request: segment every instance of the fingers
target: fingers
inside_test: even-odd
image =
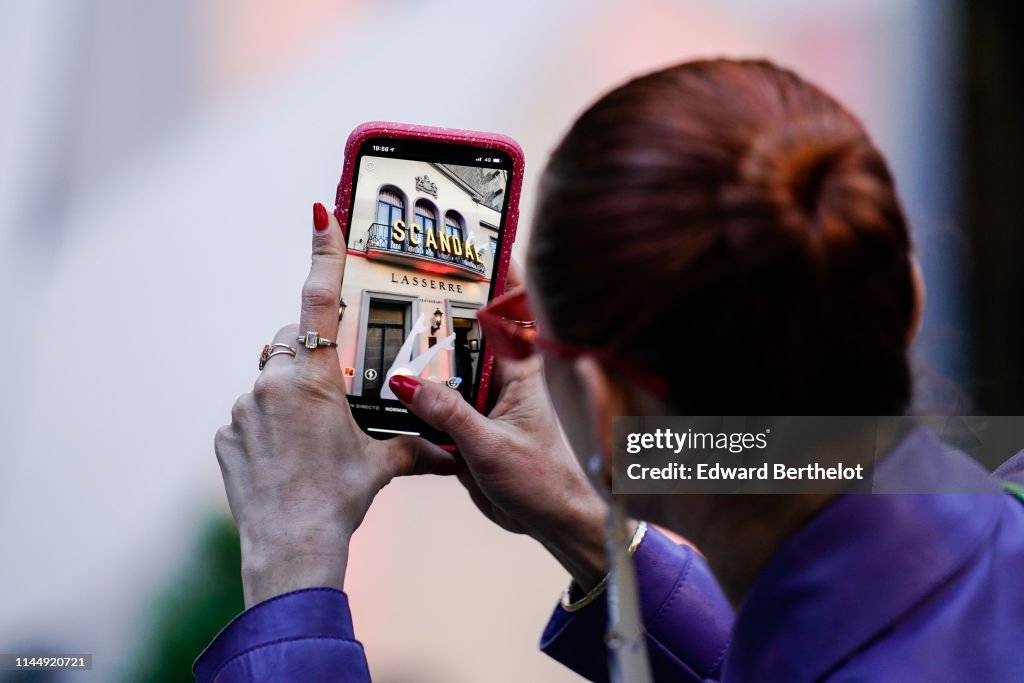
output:
[[[501,358],[495,358],[493,368],[491,391],[497,396],[507,384],[515,380],[525,379],[533,375],[539,376],[542,371],[540,354],[536,354],[523,360],[516,360]]]
[[[376,443],[386,452],[381,458],[384,463],[384,478],[388,481],[397,476],[420,475],[424,474],[453,475],[459,471],[458,462],[452,454],[420,437],[408,436],[400,436]]]
[[[299,328],[298,324],[293,323],[283,327],[275,334],[272,344],[283,344],[297,350],[299,345],[296,341],[296,337],[299,333]],[[295,362],[295,357],[286,352],[278,352],[267,360],[264,366],[264,372],[273,371],[274,368],[278,368],[286,367]]]
[[[296,323],[291,323],[281,328],[275,335],[273,342],[276,343],[285,344],[295,349],[299,344],[294,340],[299,333],[299,325]]]
[[[322,204],[316,203],[314,207],[314,226],[312,242],[312,258],[310,271],[302,290],[302,301],[299,328],[299,335],[311,331],[329,340],[336,341],[339,327],[338,310],[346,253],[345,239],[335,216],[324,208]],[[318,365],[338,365],[337,354],[325,348],[299,350],[298,363]]]
[[[396,375],[389,378],[389,386],[401,402],[431,427],[448,433],[458,443],[475,443],[485,435],[489,425],[488,420],[465,401],[460,393],[442,384],[433,382],[422,382],[410,376]]]

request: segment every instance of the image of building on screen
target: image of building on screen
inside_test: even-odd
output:
[[[340,315],[339,354],[348,393],[360,397],[393,399],[386,379],[393,374],[409,374],[444,383],[469,397],[480,356],[480,334],[475,312],[486,303],[496,259],[502,206],[508,178],[505,170],[369,156],[361,158],[356,184]]]

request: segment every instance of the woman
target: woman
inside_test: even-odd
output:
[[[520,298],[492,341],[540,353],[498,365],[499,397],[488,417],[474,412],[454,390],[402,376],[390,380],[395,396],[426,421],[454,436],[459,460],[416,438],[373,441],[353,425],[335,355],[316,351],[271,358],[251,394],[241,397],[216,443],[230,504],[241,533],[246,612],[225,629],[195,664],[198,680],[366,680],[368,674],[342,591],[349,538],[379,489],[396,475],[456,472],[482,512],[503,528],[535,537],[564,565],[574,581],[543,635],[543,649],[589,679],[607,679],[604,528],[611,469],[611,420],[615,415],[900,415],[912,399],[907,349],[915,333],[922,299],[906,224],[885,161],[856,119],[830,97],[793,74],[763,61],[695,61],[639,78],[605,96],[580,117],[554,153],[544,174],[528,260],[530,315]],[[1024,625],[1024,508],[969,459],[918,428],[896,442],[883,463],[899,477],[945,477],[965,489],[993,495],[629,496],[619,500],[634,518],[649,520],[689,538],[707,558],[639,524],[632,545],[650,668],[656,680],[789,681],[834,680],[1020,680],[1019,642]],[[299,327],[285,327],[274,341],[287,343],[302,328],[332,337],[345,250],[334,218],[319,210]],[[535,314],[537,336],[512,329]],[[561,438],[550,407],[554,408],[571,446]]]

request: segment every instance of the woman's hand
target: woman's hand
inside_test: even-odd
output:
[[[270,358],[250,394],[239,397],[232,410],[232,422],[218,431],[215,442],[230,507],[240,531],[245,602],[247,607],[284,592],[307,587],[343,587],[350,536],[363,519],[376,493],[396,475],[453,472],[455,464],[450,455],[419,438],[401,437],[384,442],[371,439],[357,427],[350,412],[338,356],[334,348],[307,349],[296,341],[297,334],[313,331],[330,340],[337,340],[339,299],[346,252],[344,238],[335,218],[320,205],[316,205],[312,263],[302,294],[301,324],[286,326],[277,333],[273,343],[287,344],[297,350],[295,358],[283,353]]]
[[[496,361],[494,378],[498,399],[486,418],[464,401],[460,393],[441,384],[403,376],[392,377],[390,386],[400,401],[428,424],[451,435],[466,466],[457,474],[478,508],[490,519],[506,530],[530,535],[546,547],[586,591],[597,585],[606,573],[604,534],[607,505],[591,486],[560,431],[545,387],[540,358],[535,357],[522,361]]]

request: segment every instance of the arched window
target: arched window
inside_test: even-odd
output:
[[[416,201],[415,210],[414,223],[419,225],[422,229],[420,239],[422,245],[418,248],[412,248],[419,253],[423,253],[432,257],[436,256],[434,248],[426,248],[426,235],[428,231],[436,233],[438,220],[438,216],[437,211],[429,201],[424,199],[420,199]]]
[[[405,219],[405,203],[403,197],[392,188],[385,187],[380,190],[378,196],[376,219],[373,234],[377,236],[389,235],[396,221]],[[385,239],[390,241],[390,236]]]
[[[465,235],[464,227],[465,223],[461,215],[454,211],[447,211],[445,217],[445,230],[448,235],[457,236],[463,242]]]
[[[447,211],[445,215],[445,233],[453,237],[457,237],[460,244],[460,250],[464,249],[465,229],[465,223],[461,215],[455,211]],[[452,255],[448,260],[458,260],[462,257]]]

